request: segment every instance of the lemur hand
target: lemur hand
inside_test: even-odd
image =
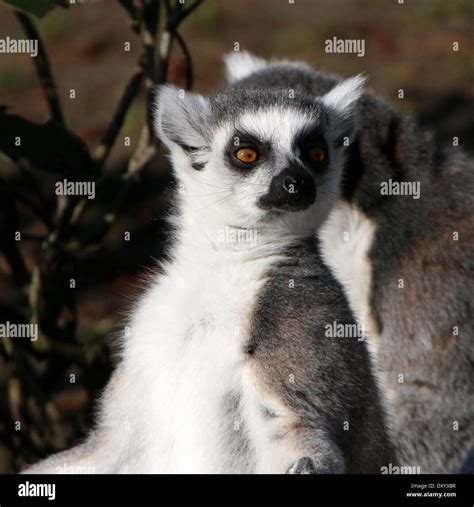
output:
[[[317,474],[316,468],[312,459],[308,457],[302,457],[291,466],[289,468],[286,473],[289,474]]]

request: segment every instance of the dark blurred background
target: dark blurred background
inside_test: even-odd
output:
[[[146,127],[147,91],[152,84],[167,81],[186,87],[190,71],[186,54],[175,39],[167,64],[159,61],[160,38],[176,7],[175,0],[163,1],[77,0],[74,6],[62,1],[39,17],[24,11],[43,39],[65,121],[62,126],[83,141],[91,171],[82,170],[63,160],[52,170],[29,153],[12,153],[0,144],[0,322],[38,322],[41,336],[36,343],[0,337],[0,472],[11,472],[49,453],[71,445],[84,435],[92,420],[94,401],[107,379],[114,364],[113,341],[123,330],[128,305],[137,297],[146,268],[154,269],[154,258],[162,258],[167,240],[164,216],[172,200],[172,181],[165,156],[152,140],[145,139],[153,151],[129,178],[132,156],[144,153],[139,144]],[[304,60],[319,69],[346,76],[364,72],[369,78],[368,86],[406,113],[415,114],[424,125],[436,130],[435,142],[449,142],[457,135],[466,151],[474,152],[474,1],[466,0],[370,0],[204,0],[181,22],[178,30],[191,55],[195,90],[207,92],[223,84],[222,55],[239,43],[241,48],[262,56]],[[0,54],[0,109],[0,136],[17,128],[20,117],[31,123],[30,142],[40,149],[48,142],[39,128],[52,118],[32,58],[24,54]],[[143,52],[143,30],[152,30],[142,13],[156,15],[154,69],[144,68],[143,78],[119,125],[110,153],[104,160],[100,149],[125,90]],[[100,182],[95,202],[86,202],[75,222],[77,201],[60,202],[54,192],[54,183],[66,176]],[[0,2],[0,38],[25,39],[25,24],[11,5]],[[334,38],[365,40],[365,55],[324,53],[325,40]],[[53,153],[64,149],[65,142],[53,138]],[[64,225],[58,242],[51,244],[51,233]],[[60,223],[61,211],[72,209],[66,225]],[[19,230],[24,237],[14,245],[11,237]],[[397,99],[399,89],[404,89],[404,100]],[[459,51],[453,51],[453,42],[459,42]],[[125,42],[130,42],[130,51],[123,50]],[[70,90],[74,89],[77,97],[70,99]]]

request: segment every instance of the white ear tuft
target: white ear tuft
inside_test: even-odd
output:
[[[226,71],[226,75],[228,82],[232,83],[248,76],[255,72],[265,68],[268,64],[264,59],[257,57],[246,51],[236,51],[228,53],[224,56],[224,60]]]
[[[170,85],[162,85],[157,87],[155,97],[155,119],[154,123],[157,136],[164,144],[169,146],[174,143],[182,147],[201,147],[206,144],[206,129],[207,119],[210,112],[209,101],[201,95],[182,90]]]
[[[342,81],[326,94],[322,98],[324,104],[335,109],[339,112],[344,114],[351,113],[351,111],[363,93],[363,86],[367,78],[361,74]]]

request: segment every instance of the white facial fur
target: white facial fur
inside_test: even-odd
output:
[[[224,225],[240,227],[255,227],[264,221],[267,227],[273,226],[268,221],[268,213],[257,205],[259,198],[267,193],[272,178],[285,167],[285,163],[294,157],[292,150],[293,138],[311,121],[310,117],[293,110],[273,108],[243,115],[232,125],[228,124],[221,127],[214,133],[205,168],[198,172],[192,169],[189,162],[180,157],[179,164],[175,158],[175,166],[178,172],[178,176],[183,184],[183,197],[191,207],[208,221],[208,215],[218,214]],[[275,166],[266,163],[249,170],[244,176],[228,166],[224,161],[229,142],[236,127],[253,134],[261,140],[270,141],[276,162]],[[283,214],[273,221],[274,226],[299,229],[313,226],[319,211],[321,216],[325,216],[322,199],[318,199],[310,208],[301,212]]]
[[[318,227],[326,218],[336,197],[344,162],[344,146],[336,148],[335,143],[349,123],[353,128],[356,123],[353,118],[356,104],[361,92],[362,78],[356,77],[343,82],[321,99],[329,112],[329,122],[324,131],[330,153],[330,168],[322,175],[314,174],[317,187],[316,201],[304,211],[271,214],[257,205],[260,197],[268,192],[270,181],[296,157],[293,146],[295,137],[306,126],[314,125],[316,121],[310,114],[291,107],[274,106],[240,114],[236,111],[235,120],[217,126],[206,132],[205,119],[211,109],[208,102],[203,96],[181,92],[171,87],[164,87],[158,96],[157,127],[158,135],[170,150],[174,169],[180,183],[179,190],[182,204],[205,229],[219,229],[223,227],[256,228],[263,226],[267,229],[279,228],[291,233],[306,232]],[[230,167],[226,160],[229,143],[233,139],[236,127],[271,145],[273,165],[267,162],[260,164],[243,174]],[[174,101],[175,112],[163,119],[163,111]],[[191,153],[183,150],[180,144],[194,147]],[[192,167],[197,162],[203,166],[199,171]],[[355,134],[352,127],[351,138]]]

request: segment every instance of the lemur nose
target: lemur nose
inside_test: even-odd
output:
[[[282,186],[285,191],[290,194],[298,194],[301,190],[303,186],[304,182],[302,177],[292,176],[294,175],[288,175],[283,179]]]
[[[312,174],[304,168],[294,165],[286,168],[272,178],[268,192],[260,197],[259,204],[262,209],[276,209],[288,211],[300,211],[306,209],[314,203],[317,196],[316,183]]]

